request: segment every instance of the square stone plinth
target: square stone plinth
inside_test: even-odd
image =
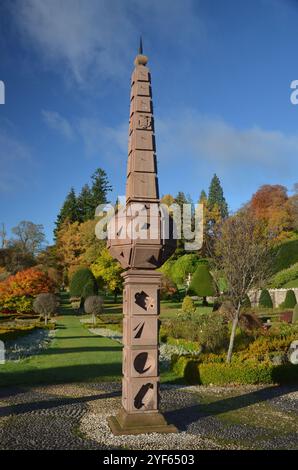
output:
[[[176,433],[178,432],[177,428],[173,425],[169,425],[162,414],[160,412],[150,413],[146,413],[138,414],[128,413],[122,408],[116,416],[112,416],[108,418],[108,423],[111,430],[114,435],[131,435],[146,434],[155,432],[160,433]]]

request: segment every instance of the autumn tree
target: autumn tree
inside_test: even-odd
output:
[[[252,197],[251,201],[248,204],[248,208],[253,216],[258,219],[263,221],[265,223],[267,232],[271,236],[272,240],[279,241],[286,237],[287,233],[293,230],[294,222],[292,207],[287,194],[287,190],[284,186],[278,185],[263,185]]]
[[[56,250],[59,261],[64,268],[64,273],[69,277],[71,277],[75,270],[81,267],[89,266],[96,261],[105,245],[104,241],[96,239],[95,230],[96,220],[89,220],[83,223],[75,222],[71,224],[66,222],[64,223],[57,234]]]
[[[233,305],[232,326],[228,351],[227,356],[227,362],[230,362],[233,350],[236,330],[245,300],[250,290],[259,288],[267,281],[271,274],[272,260],[272,255],[268,238],[263,229],[263,225],[261,221],[253,217],[246,211],[238,214],[223,221],[216,231],[215,242],[212,262],[213,266],[212,271],[225,278],[228,294]]]
[[[121,292],[122,286],[123,281],[122,280],[121,274],[123,270],[121,266],[117,261],[113,259],[109,252],[106,246],[102,251],[98,259],[91,265],[91,269],[94,275],[98,281],[102,286],[106,286],[109,291],[115,295],[115,303],[117,299],[117,295]]]

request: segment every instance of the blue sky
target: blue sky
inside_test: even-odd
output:
[[[185,191],[196,201],[202,189],[207,190],[212,174],[217,173],[221,180],[230,209],[235,211],[263,184],[283,184],[291,190],[297,180],[298,136],[298,107],[290,103],[290,83],[298,77],[298,1],[291,0],[134,0],[2,0],[0,4],[0,78],[6,85],[6,104],[0,106],[0,222],[4,222],[9,230],[21,220],[30,220],[44,225],[48,241],[52,240],[54,221],[67,192],[72,185],[78,191],[97,167],[105,168],[114,188],[111,199],[124,192],[127,151],[130,76],[140,33],[143,35],[144,51],[148,56],[152,77],[160,187],[161,194]]]

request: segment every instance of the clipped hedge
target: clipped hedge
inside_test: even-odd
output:
[[[263,289],[261,292],[260,298],[259,301],[259,306],[265,308],[273,308],[273,303],[269,292],[267,289]]]
[[[282,304],[282,308],[294,308],[296,305],[297,304],[297,300],[295,294],[293,290],[288,290],[286,294],[286,296],[284,301]]]
[[[271,363],[265,362],[250,361],[246,363],[202,363],[190,360],[185,364],[183,364],[184,376],[185,380],[190,384],[196,384],[207,385],[212,384],[216,385],[235,384],[265,384],[298,382],[298,367],[291,364],[280,365],[276,366]]]

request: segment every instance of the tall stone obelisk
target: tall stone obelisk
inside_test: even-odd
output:
[[[126,270],[123,275],[124,280],[123,303],[123,340],[124,344],[123,355],[122,410],[108,419],[113,434],[136,434],[154,432],[177,432],[176,428],[168,424],[159,410],[159,390],[158,341],[160,301],[159,296],[161,275],[155,269],[162,265],[175,249],[176,243],[169,230],[166,238],[163,233],[159,199],[155,148],[154,125],[150,73],[147,64],[148,59],[143,53],[141,41],[139,52],[135,60],[135,67],[131,80],[131,90],[126,197],[126,206],[124,212],[116,214],[108,227],[108,247],[113,257],[117,259]],[[110,229],[114,225],[114,232]]]

